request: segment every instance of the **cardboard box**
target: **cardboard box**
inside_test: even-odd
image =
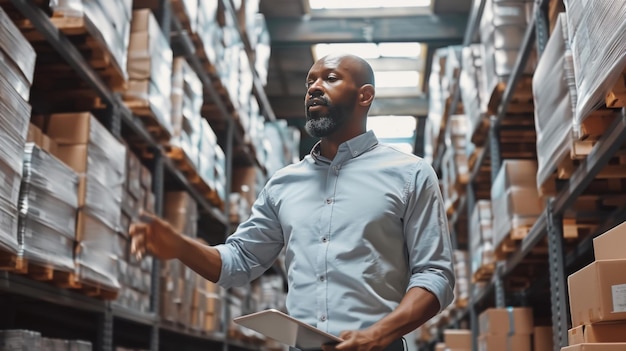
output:
[[[626,274],[626,259],[622,260],[604,260],[594,262],[568,277],[568,284],[572,322],[573,327],[605,321],[611,321],[626,320]]]
[[[435,346],[435,351],[446,351],[446,344],[444,343],[437,343]]]
[[[580,344],[572,346],[565,347],[560,350],[562,351],[622,351],[626,350],[626,343],[588,343],[586,344]]]
[[[54,114],[50,116],[46,133],[56,141],[59,145],[78,144],[87,144],[89,141],[92,128],[97,129],[106,130],[96,119],[91,113],[87,112],[81,113]]]
[[[447,329],[443,331],[444,337],[444,341],[447,348],[451,350],[457,351],[472,350],[472,334],[471,330],[459,330]]]
[[[553,342],[553,326],[535,326],[533,330],[533,351],[554,351]]]
[[[197,204],[189,193],[183,191],[181,192],[167,192],[165,196],[163,217],[171,224],[174,229],[180,233],[193,237],[195,237],[197,233],[197,224],[196,224],[198,216],[197,211]]]
[[[492,199],[495,191],[497,195],[502,192],[511,187],[516,186],[537,189],[536,184],[537,162],[532,160],[504,160],[495,180],[494,180],[492,188]]]
[[[604,323],[588,325],[581,325],[571,329],[568,332],[568,337],[569,345],[574,345],[586,343],[614,343],[619,342],[626,343],[626,321],[622,322],[612,323]]]
[[[501,335],[507,335],[511,334],[522,335],[530,335],[533,331],[533,312],[531,308],[510,308],[492,308],[488,309],[479,315],[479,328],[480,334]]]
[[[599,236],[593,239],[594,254],[596,260],[622,259],[626,259],[626,222],[619,225]]]
[[[81,173],[86,173],[87,169],[88,159],[87,157],[88,153],[88,144],[59,144],[57,151],[57,157],[76,172],[80,174]]]
[[[36,125],[32,123],[30,123],[28,129],[26,142],[32,142],[41,147],[42,145],[42,140],[43,133],[41,129]]]
[[[512,336],[502,335],[480,335],[478,339],[478,350],[483,351],[531,351],[531,334],[523,335],[517,334]]]

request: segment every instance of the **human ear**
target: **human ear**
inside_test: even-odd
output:
[[[373,85],[369,84],[364,84],[359,90],[359,100],[358,98],[359,105],[363,106],[367,106],[371,105],[375,95],[375,90]]]

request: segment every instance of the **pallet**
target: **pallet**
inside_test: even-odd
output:
[[[134,115],[140,118],[146,129],[157,142],[163,144],[169,142],[172,136],[170,131],[163,125],[154,110],[154,108],[150,102],[146,100],[136,99],[125,99],[124,104],[132,111]]]
[[[530,225],[519,226],[521,227],[512,228],[508,234],[500,243],[496,245],[494,252],[495,256],[497,260],[505,260],[508,256],[510,254],[518,250],[521,242],[528,234],[532,226]]]
[[[606,106],[612,108],[620,108],[626,106],[626,69],[620,76],[616,83],[611,90],[607,94],[605,100]]]
[[[109,49],[104,39],[98,29],[86,16],[78,17],[66,17],[59,13],[54,13],[50,19],[51,23],[71,41],[75,44],[76,48],[81,52],[89,64],[110,88],[115,91],[122,91],[126,89],[126,71],[125,67],[121,67]],[[45,38],[38,32],[30,21],[26,19],[17,22],[17,24],[26,38],[33,43],[46,42]]]
[[[526,75],[520,76],[518,82],[507,107],[507,113],[513,114],[532,113],[534,112],[534,106],[532,90],[532,76]],[[506,82],[501,82],[496,85],[491,93],[487,106],[488,112],[489,114],[498,115],[498,108],[502,100],[507,84]]]
[[[113,300],[117,298],[117,292],[98,284],[84,281],[81,281],[75,272],[71,272],[53,265],[29,260],[21,255],[4,251],[0,251],[0,271],[8,271],[12,273],[22,275],[34,280],[51,284],[60,288],[72,290],[85,295],[106,300]]]
[[[492,277],[495,271],[496,265],[495,267],[495,262],[490,262],[492,263],[481,265],[472,276],[472,283],[489,281]]]
[[[555,196],[557,189],[556,183],[560,180],[566,180],[570,178],[578,168],[582,160],[584,160],[604,133],[612,124],[617,115],[612,110],[601,110],[595,112],[583,121],[581,128],[581,140],[577,140],[569,143],[569,149],[559,158],[552,160],[552,167],[556,170],[538,187],[541,196]],[[604,168],[596,175],[596,180],[606,180],[626,178],[626,150],[619,150]],[[607,185],[615,189],[616,181],[609,181]],[[616,187],[621,190],[621,185]]]
[[[210,187],[201,177],[195,167],[182,148],[171,145],[166,145],[165,150],[167,157],[173,161],[176,167],[197,190],[213,205],[219,208],[223,208],[224,204],[223,199],[220,198],[216,190]]]
[[[3,250],[0,250],[0,271],[8,271],[13,272],[19,274],[25,274],[28,270],[28,263],[22,256],[17,253],[7,251]]]

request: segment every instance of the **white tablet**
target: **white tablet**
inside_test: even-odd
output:
[[[340,343],[342,339],[322,331],[275,309],[270,309],[239,317],[233,319],[234,322],[248,328],[256,331],[266,336],[284,344],[304,350],[311,349],[320,349],[322,344],[331,343]]]

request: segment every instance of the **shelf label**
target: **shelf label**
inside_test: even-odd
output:
[[[619,285],[612,285],[613,310],[613,314],[614,313],[626,312],[626,284],[621,284]]]

